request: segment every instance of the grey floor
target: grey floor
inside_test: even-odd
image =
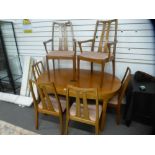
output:
[[[60,134],[59,129],[59,121],[57,118],[45,115],[40,115],[39,122],[39,130],[36,130],[34,126],[34,112],[33,107],[21,107],[17,105],[10,103],[0,101],[0,120],[2,120],[10,123],[28,130],[35,132],[39,134],[48,135],[56,135]],[[108,111],[107,114],[106,124],[105,128],[103,132],[100,133],[103,135],[142,135],[151,134],[151,127],[137,122],[132,122],[131,126],[127,127],[123,122],[123,119],[119,127],[115,122],[115,115],[113,111]],[[69,135],[93,135],[95,132],[94,127],[88,125],[76,123],[77,122],[70,122],[69,133]]]

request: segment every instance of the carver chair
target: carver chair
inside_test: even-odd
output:
[[[37,130],[38,128],[38,117],[39,113],[41,113],[54,116],[59,117],[60,123],[60,129],[62,135],[63,133],[63,113],[65,112],[66,106],[66,102],[65,98],[60,98],[57,93],[54,83],[44,83],[38,84],[34,81],[33,80],[29,80],[30,89],[32,96],[34,105],[35,115],[35,126]],[[37,98],[34,90],[34,86],[36,86],[38,90],[39,97]],[[50,90],[50,94],[48,93]],[[51,94],[52,91],[52,96]]]
[[[102,107],[103,106],[99,105],[98,96],[98,92],[96,88],[80,88],[72,86],[68,86],[67,91],[66,97],[67,101],[66,119],[66,135],[68,132],[68,128],[69,122],[70,120],[79,122],[84,123],[95,126],[95,133],[98,134],[99,134],[99,130],[100,126],[99,124],[101,115],[102,113]],[[88,95],[94,96],[94,99],[91,101],[95,101],[94,104],[88,102],[87,94]],[[71,106],[70,101],[70,97],[69,99],[70,94],[72,97],[73,95],[76,100]]]
[[[36,62],[36,63],[32,65],[32,71],[35,82],[39,76],[43,73],[45,72],[45,68],[42,61],[40,61]]]
[[[79,46],[81,54],[77,57],[78,79],[79,78],[80,70],[80,61],[86,61],[91,62],[91,74],[93,71],[93,63],[96,63],[101,65],[101,86],[102,86],[104,71],[105,63],[112,61],[113,72],[113,76],[115,76],[115,56],[117,37],[117,29],[118,21],[116,20],[106,20],[108,21],[97,20],[95,30],[93,39],[88,40],[84,41],[78,41]],[[91,50],[89,51],[83,51],[82,44],[84,44],[85,43],[91,43]]]
[[[55,61],[53,60],[61,60],[59,59],[68,60],[72,60],[73,64],[73,80],[75,80],[76,68],[76,42],[74,38],[73,27],[71,22],[69,21],[65,22],[53,22],[52,31],[52,39],[49,40],[44,42],[43,43],[45,47],[46,53],[47,68],[48,74],[49,79],[50,79],[49,66],[49,60],[52,59],[53,61],[53,69],[55,72]],[[49,51],[47,44],[50,43],[51,43],[51,48]]]
[[[125,92],[126,90],[128,85],[131,78],[131,71],[129,67],[127,67],[126,71],[123,78],[121,82],[121,87],[118,93],[109,101],[108,106],[109,107],[111,107],[115,109],[116,113],[116,122],[118,126],[120,124],[121,112],[121,105],[123,100],[124,94],[125,96]]]

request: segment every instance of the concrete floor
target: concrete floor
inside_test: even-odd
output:
[[[60,134],[59,127],[59,119],[51,116],[44,115],[40,115],[39,124],[39,130],[36,130],[34,124],[34,111],[33,107],[20,107],[17,105],[10,103],[0,101],[0,120],[2,120],[10,123],[28,130],[44,135],[56,135]],[[151,127],[137,122],[132,122],[131,126],[127,127],[123,122],[123,119],[120,125],[116,125],[115,118],[115,113],[111,110],[107,112],[107,116],[106,125],[104,131],[99,134],[104,135],[142,135],[151,134]],[[88,125],[82,124],[75,122],[70,122],[69,133],[69,135],[93,135],[95,132],[94,127]]]

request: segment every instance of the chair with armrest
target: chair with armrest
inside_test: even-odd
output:
[[[47,68],[48,74],[49,79],[50,79],[49,66],[49,61],[50,59],[53,60],[53,70],[55,71],[55,62],[54,60],[62,60],[60,59],[67,60],[72,60],[73,64],[73,80],[75,80],[76,68],[76,42],[74,38],[73,27],[71,22],[69,21],[65,22],[53,22],[52,31],[52,39],[49,40],[44,42],[43,43],[45,47],[46,53]],[[51,48],[52,49],[48,50],[48,44],[51,43]]]
[[[112,61],[113,72],[113,76],[115,76],[115,56],[117,37],[117,28],[118,22],[115,18],[115,20],[109,20],[105,21],[101,20],[97,20],[95,30],[93,39],[88,40],[84,41],[80,41],[78,42],[81,54],[77,57],[77,63],[78,77],[79,79],[80,71],[80,61],[86,61],[91,62],[91,72],[93,72],[93,63],[96,63],[101,65],[101,86],[102,86],[104,71],[105,63]],[[82,44],[87,43],[91,42],[91,50],[89,51],[84,51],[82,47]]]
[[[99,105],[98,96],[98,92],[96,88],[81,88],[72,86],[68,86],[67,91],[66,97],[67,101],[66,116],[66,135],[68,132],[68,128],[69,122],[70,120],[79,122],[84,123],[95,126],[95,133],[98,134],[99,134],[99,126],[100,119],[102,112],[102,107],[103,106]],[[87,94],[88,96],[88,94],[93,96],[94,99],[91,101],[95,101],[94,104],[88,102]],[[76,100],[71,106],[70,101],[70,97],[69,99],[70,94],[72,97],[73,95]]]
[[[116,114],[116,123],[119,124],[120,124],[121,110],[121,106],[123,98],[125,94],[125,92],[129,83],[129,82],[131,78],[131,71],[129,67],[127,67],[126,71],[123,78],[121,82],[121,87],[118,93],[109,101],[108,106],[109,107],[115,108]]]
[[[54,116],[59,117],[60,123],[60,129],[62,135],[63,133],[63,112],[65,112],[66,106],[66,102],[65,98],[60,98],[57,93],[54,83],[46,83],[36,84],[36,82],[32,80],[29,80],[30,89],[32,96],[34,105],[35,115],[35,126],[37,130],[38,128],[38,114],[40,113]],[[37,100],[37,98],[34,91],[34,85],[36,86],[38,90],[39,97]],[[48,93],[49,91],[50,93],[50,94]],[[52,91],[52,96],[51,94]]]

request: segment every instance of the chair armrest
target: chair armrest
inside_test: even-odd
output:
[[[92,42],[93,44],[94,39],[90,39],[88,40],[82,41],[78,41],[78,43],[80,50],[81,54],[83,52],[82,48],[82,44],[85,43]]]
[[[53,41],[53,39],[51,39],[43,42],[46,52],[47,53],[48,53],[47,46],[46,47],[47,43],[49,43]]]

